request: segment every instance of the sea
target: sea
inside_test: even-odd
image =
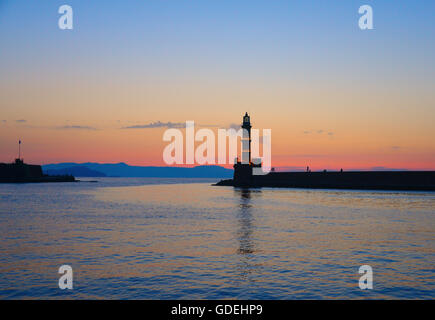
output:
[[[82,178],[79,183],[0,184],[0,299],[302,299],[435,299],[435,192],[281,189],[276,188],[246,189],[212,186],[216,179],[118,178]],[[59,268],[66,264],[72,268],[72,289],[61,289]],[[360,283],[369,273],[359,273],[361,266],[370,266],[373,288],[361,289]]]

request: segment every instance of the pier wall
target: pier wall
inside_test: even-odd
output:
[[[232,185],[237,186],[260,187],[282,187],[305,188],[325,188],[348,189],[360,189],[403,190],[435,190],[435,171],[355,171],[353,172],[272,172],[263,176],[256,176],[246,177],[242,180],[238,179],[233,179]]]
[[[43,176],[42,169],[40,165],[36,165],[20,164],[22,165],[10,164],[0,163],[0,178],[39,178]]]

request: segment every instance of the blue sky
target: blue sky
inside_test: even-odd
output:
[[[256,68],[261,73],[289,67],[299,68],[301,63],[292,66],[292,62],[304,58],[310,61],[309,68],[316,68],[318,75],[344,72],[351,67],[364,77],[368,62],[380,68],[388,68],[391,59],[403,59],[402,64],[407,73],[413,68],[428,69],[424,64],[434,54],[435,22],[434,16],[435,6],[433,1],[201,1],[41,1],[3,0],[0,9],[0,36],[2,40],[2,68],[17,70],[35,68],[35,60],[43,68],[57,68],[69,58],[71,68],[115,62],[121,67],[130,63],[134,57],[149,57],[142,60],[152,68],[157,67],[170,73],[171,68],[192,68],[199,73],[205,69],[219,73],[220,68],[231,69],[250,76]],[[58,7],[65,3],[71,5],[74,11],[74,31],[69,33],[57,29]],[[374,22],[375,30],[364,32],[358,29],[358,7],[363,4],[372,4],[374,11]],[[391,70],[390,74],[393,78],[398,70]]]
[[[10,123],[18,119],[26,119],[26,133],[23,126],[4,128],[2,146],[11,149],[15,136],[27,134],[32,138],[48,139],[40,127],[89,127],[96,128],[150,124],[158,121],[178,123],[193,119],[198,123],[225,125],[236,122],[240,113],[251,111],[258,127],[274,129],[283,138],[274,140],[276,151],[289,166],[288,143],[292,140],[291,153],[306,154],[336,152],[335,158],[354,149],[353,141],[359,141],[359,155],[373,154],[373,165],[388,165],[374,161],[383,148],[398,150],[408,157],[396,165],[406,166],[414,154],[421,154],[425,166],[434,159],[435,147],[428,137],[434,136],[435,104],[433,90],[435,86],[435,34],[435,1],[269,1],[196,1],[174,0],[170,1],[24,0],[0,0],[0,104],[2,112],[0,119]],[[374,14],[374,30],[363,31],[358,28],[358,8],[365,4],[372,5]],[[74,14],[74,30],[58,29],[58,8],[65,3],[72,6]],[[303,132],[321,130],[334,133],[334,141],[308,141]],[[82,146],[88,137],[73,142]],[[60,147],[53,142],[53,146],[46,145],[47,150]],[[394,154],[384,161],[392,161],[399,156]],[[129,136],[130,140],[138,141],[141,137]],[[152,139],[162,139],[157,133]],[[101,131],[88,134],[97,136]]]

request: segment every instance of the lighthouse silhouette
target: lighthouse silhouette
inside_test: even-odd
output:
[[[234,164],[234,182],[236,180],[238,185],[249,185],[252,181],[253,171],[253,167],[261,167],[261,162],[257,163],[257,161],[252,162],[251,147],[251,129],[252,127],[249,114],[246,112],[243,118],[241,127],[243,130],[241,141],[242,142],[241,157],[241,162],[237,158]]]
[[[241,128],[245,130],[243,130],[242,141],[242,153],[241,151],[242,164],[250,164],[251,162],[251,129],[252,127],[250,121],[250,117],[246,111],[244,118],[243,116],[243,122]]]

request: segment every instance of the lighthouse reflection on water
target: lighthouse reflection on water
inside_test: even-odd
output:
[[[258,268],[258,266],[255,262],[255,255],[257,251],[257,247],[255,240],[256,220],[252,209],[252,198],[261,197],[261,189],[237,188],[233,190],[235,194],[240,200],[238,207],[237,216],[238,225],[237,228],[237,235],[238,244],[237,253],[239,258],[237,270],[242,280],[249,280],[249,276],[253,270]]]

